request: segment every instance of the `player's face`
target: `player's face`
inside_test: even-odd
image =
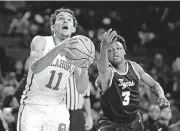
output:
[[[70,37],[72,33],[73,33],[77,30],[76,29],[74,26],[74,22],[73,17],[70,13],[66,12],[60,12],[56,17],[55,23],[54,25],[54,29],[56,34],[61,36],[64,37]]]
[[[119,42],[114,42],[111,46],[109,50],[108,51],[108,55],[109,61],[115,64],[117,64],[121,63],[124,59],[125,53],[126,55],[123,45]]]

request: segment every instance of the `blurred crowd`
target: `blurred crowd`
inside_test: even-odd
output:
[[[180,35],[180,19],[179,10],[180,2],[169,3],[166,2],[162,3],[153,2],[149,3],[121,2],[107,3],[111,8],[104,6],[102,8],[98,8],[102,3],[88,2],[89,6],[85,9],[86,3],[82,4],[83,2],[66,3],[54,2],[44,2],[42,6],[42,2],[23,2],[25,1],[17,2],[7,1],[5,2],[1,2],[0,27],[4,28],[0,33],[0,39],[10,39],[19,38],[17,44],[12,46],[13,49],[18,48],[22,50],[29,49],[32,38],[37,35],[50,35],[51,33],[49,26],[49,21],[50,15],[55,9],[65,5],[68,7],[68,5],[74,10],[79,23],[76,34],[75,35],[79,34],[87,36],[92,39],[96,48],[96,58],[94,62],[90,67],[89,72],[90,77],[92,117],[95,123],[101,111],[99,100],[101,93],[95,86],[95,81],[97,77],[97,72],[96,63],[98,58],[100,47],[101,35],[109,28],[115,29],[119,34],[125,38],[127,45],[127,57],[132,60],[136,61],[141,64],[145,71],[149,73],[156,81],[158,81],[163,88],[165,93],[171,104],[172,116],[169,128],[164,128],[163,131],[179,131],[180,129],[179,123],[180,119],[180,75],[176,70],[177,66],[174,66],[173,62],[180,54],[179,50],[180,40],[179,33]],[[13,101],[13,96],[19,85],[19,83],[23,76],[28,70],[29,61],[28,57],[25,59],[11,58],[6,55],[6,43],[0,43],[0,113],[0,131],[2,126],[10,131],[15,131],[17,116],[18,104]],[[147,131],[155,131],[154,127],[148,126],[152,121],[156,121],[159,111],[156,105],[157,98],[151,93],[147,85],[140,83],[139,86],[139,93],[141,101],[140,108],[140,112]]]

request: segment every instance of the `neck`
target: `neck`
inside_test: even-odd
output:
[[[58,45],[63,41],[69,37],[62,37],[55,34],[52,36],[54,37],[55,45]]]
[[[127,61],[125,60],[121,61],[117,66],[116,64],[115,69],[121,73],[122,73],[126,72],[126,68],[127,64],[126,65]]]

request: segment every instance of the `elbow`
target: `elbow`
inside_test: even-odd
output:
[[[83,94],[86,90],[87,89],[83,86],[80,85],[76,87],[77,89],[77,91],[79,94]]]
[[[77,89],[77,92],[80,94],[82,94],[86,91],[82,89],[81,89]]]
[[[77,86],[77,91],[79,94],[83,94],[86,90],[85,88],[78,88]]]
[[[36,68],[34,64],[31,66],[31,69],[34,74],[38,74],[40,71]]]

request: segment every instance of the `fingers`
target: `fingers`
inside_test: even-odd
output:
[[[64,47],[65,55],[67,54],[71,56],[71,57],[75,57],[75,55],[69,50],[71,49],[65,48]]]
[[[161,98],[158,100],[159,106],[163,107],[167,107],[171,105],[170,104],[168,100],[164,98]]]
[[[80,48],[78,44],[76,44],[80,42],[79,41],[78,39],[71,39],[73,40],[69,40],[64,46],[64,48],[73,49],[79,49]]]
[[[117,41],[117,38],[115,38],[115,40],[114,38],[112,42],[115,43],[113,42]]]
[[[112,42],[112,39],[114,42],[114,39],[117,34],[117,32],[116,31],[112,31],[112,29],[109,29],[108,31],[103,34],[102,38],[108,40],[106,41]],[[116,38],[116,40],[117,40],[117,39]]]
[[[110,35],[109,34],[112,30],[113,29],[109,29],[105,34],[105,38],[106,38]]]
[[[105,31],[102,35],[102,39],[105,38],[106,33]]]
[[[116,31],[112,31],[109,35],[109,40],[112,41],[117,34],[117,32]]]

